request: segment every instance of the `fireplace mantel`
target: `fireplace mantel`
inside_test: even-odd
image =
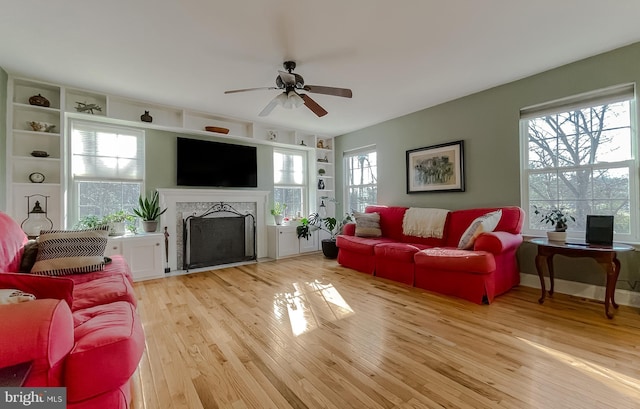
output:
[[[256,236],[257,258],[267,257],[267,238],[266,225],[269,191],[212,189],[180,189],[163,188],[158,190],[161,208],[167,207],[167,211],[161,216],[160,223],[161,227],[160,231],[164,233],[164,227],[167,226],[169,250],[168,265],[171,271],[179,270],[177,264],[176,221],[177,203],[183,203],[224,202],[228,203],[239,202],[256,203]]]

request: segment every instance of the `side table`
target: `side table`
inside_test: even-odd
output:
[[[613,316],[609,309],[610,304],[617,310],[618,306],[615,301],[615,289],[620,270],[620,263],[617,257],[617,252],[630,251],[635,250],[632,246],[619,243],[614,243],[609,246],[556,242],[541,238],[530,239],[530,242],[537,245],[538,251],[535,261],[537,271],[540,279],[542,294],[538,301],[541,305],[545,301],[546,291],[544,277],[545,268],[548,271],[550,282],[549,296],[552,296],[554,291],[554,281],[553,258],[557,254],[569,257],[586,257],[594,259],[602,268],[606,274],[605,311],[607,318],[611,319]]]
[[[32,365],[32,361],[20,363],[9,367],[0,368],[0,386],[5,387],[21,387],[25,381],[31,369]]]

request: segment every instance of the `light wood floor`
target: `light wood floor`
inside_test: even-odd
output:
[[[537,302],[539,290],[521,287],[497,298],[491,306],[480,306],[345,269],[319,255],[218,270],[139,283],[135,284],[148,345],[135,379],[134,407],[151,409],[170,408],[439,408],[640,408],[640,315],[637,309],[621,306],[613,320],[606,320],[602,304],[558,294],[541,306]]]

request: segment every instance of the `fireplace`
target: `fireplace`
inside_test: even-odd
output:
[[[252,214],[255,218],[255,233],[246,233],[255,237],[255,250],[256,260],[267,256],[267,236],[266,228],[269,208],[268,203],[270,192],[254,190],[204,189],[178,188],[158,188],[161,207],[166,207],[167,211],[160,217],[161,229],[167,228],[168,268],[171,272],[184,270],[184,261],[183,220],[190,216],[198,216],[203,214],[214,205],[222,203],[230,205],[240,214]],[[250,243],[244,246],[248,249],[254,245]]]
[[[183,269],[188,271],[189,269],[213,266],[232,263],[256,260],[256,223],[254,215],[250,213],[241,213],[229,204],[222,202],[215,204],[200,215],[191,215],[183,219],[183,232],[182,236],[183,246]]]

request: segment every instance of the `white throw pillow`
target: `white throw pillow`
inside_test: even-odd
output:
[[[35,300],[36,298],[34,295],[27,293],[21,291],[17,289],[0,289],[0,304],[12,304],[29,301]]]
[[[476,239],[482,232],[490,232],[494,230],[500,221],[502,214],[502,210],[498,210],[486,214],[475,219],[462,235],[458,247],[460,249],[472,249]]]

